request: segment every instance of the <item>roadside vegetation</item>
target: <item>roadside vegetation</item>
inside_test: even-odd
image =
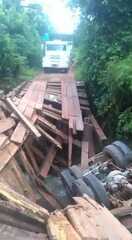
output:
[[[81,19],[80,24],[75,35],[74,43],[75,45],[74,55],[76,63],[76,74],[79,79],[85,81],[90,100],[93,106],[93,110],[97,115],[108,136],[121,138],[125,140],[130,140],[132,136],[132,1],[130,0],[82,0],[71,0],[72,8],[77,7],[80,9]]]
[[[31,4],[27,6],[21,6],[20,0],[4,0],[0,2],[0,88],[4,89],[8,91],[11,88],[15,86],[18,82],[23,80],[27,80],[31,78],[39,71],[41,64],[41,57],[42,53],[41,44],[41,37],[46,32],[50,31],[50,25],[47,18],[46,14],[44,14],[40,5],[36,4]]]

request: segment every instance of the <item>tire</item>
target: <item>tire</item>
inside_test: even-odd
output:
[[[112,158],[113,162],[119,167],[125,169],[128,164],[126,160],[125,161],[125,156],[119,148],[119,147],[116,146],[111,144],[111,145],[106,146],[103,150],[104,154]]]
[[[105,205],[108,208],[110,208],[110,203],[108,198],[107,193],[103,185],[95,175],[91,173],[88,174],[88,175],[83,178],[86,184],[91,188],[95,195],[96,200],[100,203]]]
[[[125,157],[126,161],[128,164],[132,163],[132,151],[128,151],[130,152],[126,154]]]
[[[71,174],[75,179],[82,178],[82,176],[83,176],[81,171],[79,167],[75,165],[71,167],[70,166],[69,170]]]
[[[84,196],[82,195],[86,194],[93,199],[95,199],[95,197],[94,193],[90,187],[81,179],[78,179],[74,181],[73,186],[73,193],[77,196]]]
[[[121,141],[115,141],[111,144],[119,148],[119,151],[120,149],[123,153],[123,154],[127,155],[126,154],[130,152],[130,148],[124,143]]]
[[[72,185],[75,180],[75,179],[70,173],[69,169],[65,169],[67,170],[63,170],[61,173],[61,177],[64,184],[67,188],[70,193],[72,193]]]

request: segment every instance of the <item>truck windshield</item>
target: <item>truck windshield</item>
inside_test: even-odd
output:
[[[53,44],[55,45],[50,44],[48,45],[47,46],[47,50],[50,51],[66,51],[66,45],[62,45],[56,44],[58,45]]]

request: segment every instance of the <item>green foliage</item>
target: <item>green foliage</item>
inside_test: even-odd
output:
[[[80,24],[74,39],[75,47],[76,73],[79,79],[85,80],[89,96],[93,109],[97,114],[99,119],[103,121],[103,125],[107,131],[107,134],[112,137],[118,136],[127,138],[132,136],[132,122],[131,118],[132,108],[131,110],[132,102],[132,44],[132,1],[130,0],[122,1],[124,0],[72,0],[73,7],[80,7],[81,17]]]
[[[119,136],[119,138],[124,138],[129,140],[132,139],[131,136],[132,138],[132,107],[129,108],[124,111],[124,112],[119,115],[118,121],[117,132],[117,136]]]
[[[42,11],[41,6],[32,4],[29,8],[21,7],[20,0],[12,0],[14,1],[7,0],[3,0],[0,6],[0,74],[2,78],[5,76],[10,76],[17,77],[23,72],[25,68],[29,67],[30,68],[39,68],[41,63],[41,44],[40,35],[48,31],[48,24],[47,17]]]

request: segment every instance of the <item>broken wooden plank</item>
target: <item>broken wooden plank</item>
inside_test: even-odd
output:
[[[24,196],[29,197],[27,198],[35,202],[36,200],[34,192],[32,188],[29,183],[25,177],[25,176],[21,168],[15,158],[12,158],[11,163],[12,163],[11,170],[15,176],[15,180],[16,180],[14,183],[15,185],[16,183],[17,180],[17,182],[22,190]],[[10,182],[9,185],[10,187]],[[14,190],[16,190],[15,188]]]
[[[53,213],[52,213],[49,218],[47,224],[47,229],[49,237],[50,240],[81,240],[81,239],[73,227],[67,219],[61,212],[57,211]]]
[[[95,130],[98,136],[101,141],[106,141],[107,139],[107,138],[103,131],[99,125],[93,114],[90,114],[90,118],[94,128],[95,128]]]
[[[11,141],[12,141],[16,143],[20,143],[19,144],[23,143],[25,138],[26,134],[28,134],[29,131],[22,122],[19,122],[16,127],[13,133],[12,132]],[[35,123],[37,119],[37,115],[35,114],[33,114],[31,118],[32,122],[33,125]]]
[[[42,135],[46,137],[49,141],[56,145],[58,148],[62,149],[62,144],[61,146],[60,142],[55,139],[43,129],[38,125],[37,126],[38,130],[40,131]]]
[[[132,236],[128,230],[113,216],[107,208],[101,206],[96,202],[92,199],[86,195],[82,198],[78,197],[74,198],[77,204],[77,206],[70,206],[66,208],[66,214],[68,218],[82,239],[95,239],[99,240],[103,239],[116,240],[131,240]]]
[[[46,177],[47,176],[51,166],[56,155],[57,149],[55,145],[53,143],[48,150],[47,156],[46,156],[44,161],[41,167],[40,174],[42,177]]]
[[[47,220],[47,219],[49,215],[48,211],[45,209],[34,203],[22,195],[18,193],[11,189],[8,185],[4,184],[1,181],[0,183],[0,195],[2,196],[12,203],[13,203],[17,206],[26,210],[33,215],[34,215],[40,219],[44,220],[43,221]]]
[[[29,145],[30,144],[24,144],[24,147],[29,158],[33,168],[35,172],[35,173],[39,173],[39,168],[37,162],[33,153]]]
[[[0,172],[12,158],[16,153],[18,151],[19,147],[19,146],[11,142],[4,148],[5,149],[0,150]]]
[[[0,232],[1,240],[24,240],[22,239],[27,240],[47,240],[47,235],[44,233],[34,233],[30,231],[22,230],[20,228],[12,227],[8,225],[4,224],[0,224]]]
[[[34,125],[24,116],[14,104],[11,100],[12,99],[7,98],[7,102],[11,107],[13,110],[17,115],[20,119],[26,126],[35,136],[36,138],[40,138],[41,136],[41,135]]]
[[[56,108],[52,107],[53,106],[49,104],[48,106],[48,104],[44,104],[43,107],[43,108],[49,110],[47,111],[55,112],[57,114],[61,115],[62,111]]]
[[[41,198],[36,202],[41,205],[41,200],[43,205],[43,200],[45,199],[48,203],[49,206],[50,204],[50,209],[53,211],[57,209],[62,209],[62,207],[58,201],[53,197],[55,196],[52,196],[49,192],[45,191],[41,191],[39,190],[40,195],[41,193],[42,198]]]
[[[29,162],[25,153],[22,148],[21,150],[20,148],[19,152],[20,160],[21,161],[23,166],[25,170],[33,180],[33,182],[36,177],[36,175],[34,170],[32,166]]]
[[[6,119],[1,119],[0,122],[0,134],[5,132],[9,130],[14,127],[16,123],[15,123],[14,119],[10,118],[4,118]]]
[[[61,116],[58,114],[54,112],[49,111],[45,109],[40,113],[40,115],[50,117],[50,118],[60,121],[58,120],[62,120]]]
[[[67,135],[62,132],[61,130],[57,129],[56,125],[55,125],[48,120],[43,117],[39,116],[38,115],[38,119],[37,119],[40,125],[44,125],[45,127],[46,128],[50,131],[59,136],[65,141],[69,140],[68,139]]]
[[[12,204],[9,202],[0,200],[0,226],[2,223],[7,225],[12,226],[19,228],[19,230],[22,229],[27,230],[33,232],[44,232],[44,223],[37,218],[29,216],[28,213],[28,212],[18,208],[17,206],[17,208]],[[1,237],[1,232],[0,235]],[[3,240],[3,236],[2,239]]]
[[[30,147],[36,158],[36,161],[38,159],[42,161],[44,161],[45,157],[44,153],[34,144],[35,145],[31,144]]]
[[[0,150],[2,150],[6,143],[7,141],[9,144],[8,140],[8,136],[4,134],[0,134]]]
[[[26,129],[24,124],[20,122],[19,122],[16,127],[11,137],[11,141],[15,142],[16,143],[21,143],[19,144],[23,143],[25,136],[25,135],[27,131],[27,129]]]

